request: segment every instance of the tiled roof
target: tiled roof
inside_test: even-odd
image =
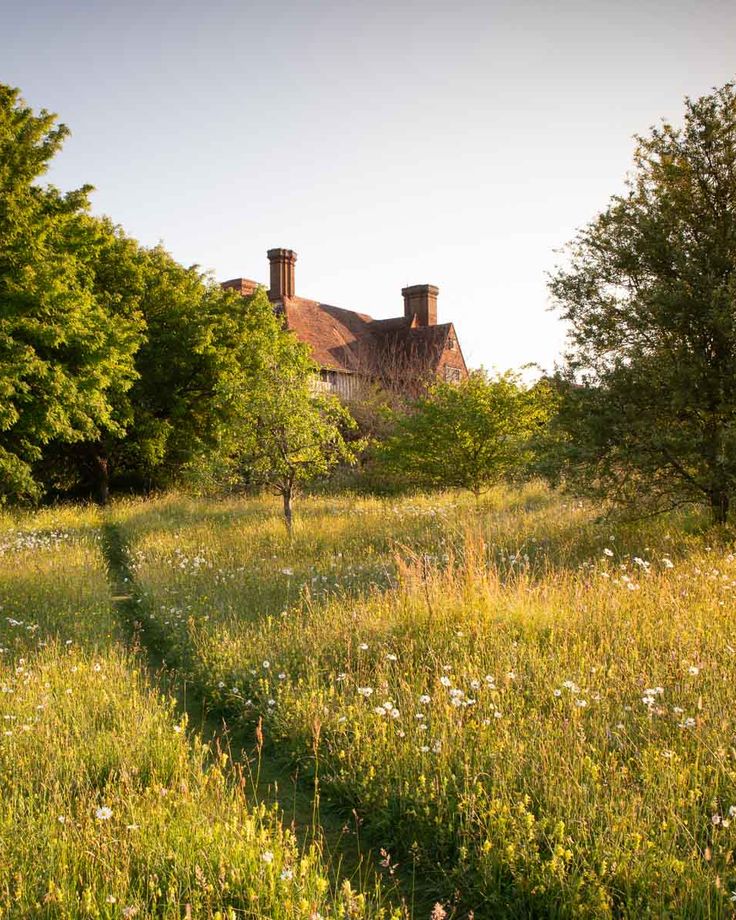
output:
[[[450,336],[455,337],[453,323],[419,326],[416,316],[409,318],[402,316],[382,319],[301,297],[286,297],[274,305],[282,311],[288,328],[302,341],[309,345],[314,359],[322,368],[354,374],[380,375],[391,365],[390,370],[395,371],[398,366],[409,372],[414,367],[436,372],[447,358],[446,348]],[[237,278],[223,283],[222,287],[234,289],[247,297],[257,289],[258,283],[249,279]],[[453,363],[465,370],[465,365],[458,345]]]
[[[400,352],[404,360],[416,361],[435,368],[438,364],[452,324],[444,324],[427,327],[417,327],[415,320],[402,317],[377,320],[367,315],[299,297],[285,298],[283,306],[287,326],[301,340],[310,345],[314,359],[324,368],[353,373],[375,373],[379,371],[381,363]]]

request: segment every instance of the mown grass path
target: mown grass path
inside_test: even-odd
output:
[[[270,806],[277,802],[284,823],[290,825],[303,845],[316,843],[322,851],[336,886],[348,878],[358,891],[372,891],[379,881],[387,904],[394,906],[405,904],[410,916],[414,916],[414,877],[395,875],[386,878],[375,855],[362,846],[360,834],[360,822],[355,815],[347,818],[320,798],[316,789],[310,788],[258,738],[248,735],[241,729],[234,730],[225,718],[212,712],[198,688],[186,683],[167,663],[160,651],[150,640],[145,628],[146,600],[137,589],[129,561],[128,547],[120,527],[108,519],[102,525],[102,549],[108,569],[112,597],[121,625],[128,633],[133,648],[140,651],[150,679],[175,700],[179,711],[187,717],[189,728],[199,734],[215,752],[227,754],[240,782],[248,788],[257,802]]]

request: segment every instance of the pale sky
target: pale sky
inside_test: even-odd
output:
[[[0,0],[0,81],[20,87],[31,106],[55,111],[73,132],[48,177],[63,190],[92,183],[94,212],[107,214],[145,245],[162,241],[177,260],[211,270],[220,281],[241,275],[268,282],[266,249],[281,246],[297,250],[296,293],[380,317],[402,313],[401,287],[425,282],[439,285],[438,319],[455,323],[468,364],[503,369],[534,361],[550,369],[564,342],[564,328],[549,308],[545,276],[560,257],[554,253],[618,191],[631,164],[633,137],[663,117],[680,120],[684,95],[699,96],[736,76],[736,2],[640,0],[580,0],[576,2],[388,0],[326,2],[217,0]]]

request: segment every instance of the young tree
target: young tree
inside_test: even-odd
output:
[[[349,413],[335,397],[319,390],[318,368],[310,358],[307,348],[286,329],[262,290],[248,299],[244,327],[246,344],[242,356],[243,377],[230,382],[227,396],[243,422],[239,430],[233,432],[239,467],[249,482],[266,486],[282,497],[284,516],[289,532],[292,527],[293,500],[305,483],[327,475],[339,462],[354,463],[361,444],[345,442],[344,431],[354,428],[355,423]]]
[[[506,476],[524,468],[530,458],[531,439],[549,417],[552,405],[551,392],[544,383],[526,389],[512,371],[490,378],[483,370],[472,372],[466,380],[456,384],[439,382],[403,416],[399,417],[393,434],[380,451],[380,460],[390,472],[413,484],[426,487],[456,487],[470,490],[476,497]]]
[[[94,296],[82,265],[67,243],[74,224],[87,209],[89,186],[63,195],[53,187],[36,184],[69,132],[63,125],[54,125],[55,117],[44,110],[37,115],[24,103],[16,89],[0,84],[0,498],[40,495],[41,487],[33,474],[33,465],[51,442],[73,443],[98,437],[102,431],[121,432],[113,410],[112,395],[127,391],[135,378],[133,355],[136,345],[135,323],[115,319]]]
[[[570,328],[570,348],[564,371],[567,398],[557,426],[564,475],[582,491],[609,497],[624,506],[659,511],[687,502],[706,502],[716,523],[725,523],[736,485],[736,96],[731,83],[703,98],[686,101],[683,127],[665,123],[637,142],[635,165],[626,194],[614,197],[604,212],[580,232],[568,249],[569,262],[551,278],[551,291]]]

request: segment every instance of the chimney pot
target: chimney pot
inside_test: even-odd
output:
[[[269,300],[274,301],[281,301],[286,297],[293,297],[295,293],[295,265],[297,258],[296,252],[289,249],[278,248],[269,250],[267,254],[270,265],[270,281]]]
[[[433,326],[437,324],[437,299],[440,288],[427,284],[422,285],[415,285],[403,288],[402,293],[404,300],[404,313],[406,318],[411,320],[416,315],[418,326]]]

